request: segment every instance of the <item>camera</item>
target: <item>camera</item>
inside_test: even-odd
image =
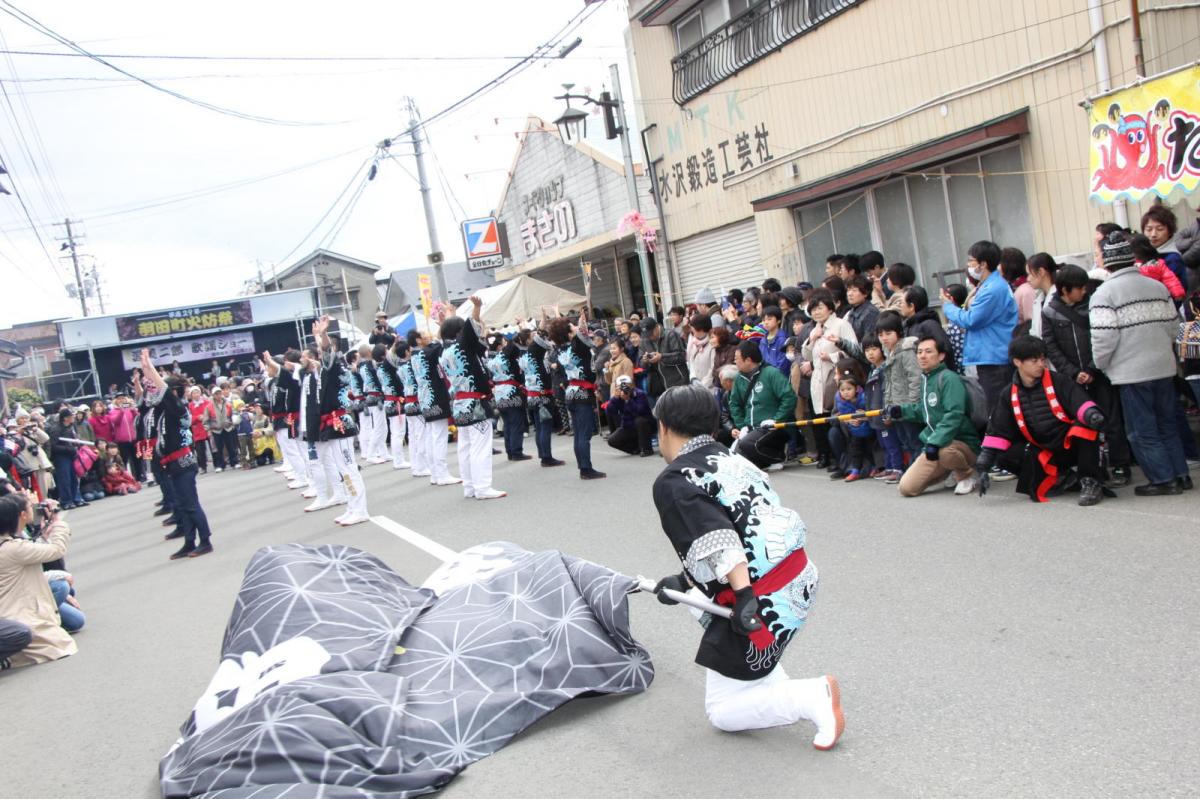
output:
[[[38,502],[33,505],[33,523],[39,527],[52,518],[55,512],[46,502]]]

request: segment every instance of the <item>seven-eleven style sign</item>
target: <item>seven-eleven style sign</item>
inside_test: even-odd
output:
[[[483,218],[467,220],[462,223],[462,230],[469,270],[477,270],[504,266],[504,261],[496,217],[490,216]]]

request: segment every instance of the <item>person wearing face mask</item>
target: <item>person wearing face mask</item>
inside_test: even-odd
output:
[[[969,248],[966,266],[969,276],[979,284],[969,307],[965,309],[953,305],[948,294],[943,290],[943,312],[948,320],[965,328],[967,332],[963,361],[965,366],[975,366],[979,382],[987,399],[989,414],[1011,382],[1013,367],[1008,357],[1008,345],[1018,321],[1017,306],[1009,285],[999,271],[1002,251],[994,242],[980,240]]]

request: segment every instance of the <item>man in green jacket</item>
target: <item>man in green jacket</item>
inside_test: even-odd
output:
[[[890,406],[888,411],[891,418],[922,425],[919,437],[924,449],[904,473],[899,484],[900,493],[907,497],[917,496],[952,472],[956,481],[954,492],[957,496],[975,492],[977,481],[974,467],[980,447],[980,437],[970,417],[969,397],[962,379],[943,364],[946,356],[944,340],[926,336],[918,341],[916,357],[923,374],[920,401]]]
[[[774,429],[775,420],[792,419],[797,399],[787,377],[775,367],[764,364],[761,350],[755,341],[743,341],[735,351],[734,362],[739,372],[734,384],[729,403],[731,418],[734,424],[732,434],[735,439],[732,450],[760,468],[775,471],[782,469],[788,437],[785,431]]]

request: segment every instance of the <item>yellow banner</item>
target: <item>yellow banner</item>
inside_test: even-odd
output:
[[[433,304],[433,297],[431,276],[427,274],[418,274],[418,288],[424,315],[428,324],[432,312]]]
[[[1092,99],[1089,120],[1091,133],[1089,190],[1091,199],[1107,203],[1121,199],[1138,200],[1152,194],[1165,198],[1176,192],[1192,194],[1200,183],[1200,66],[1189,67]]]

